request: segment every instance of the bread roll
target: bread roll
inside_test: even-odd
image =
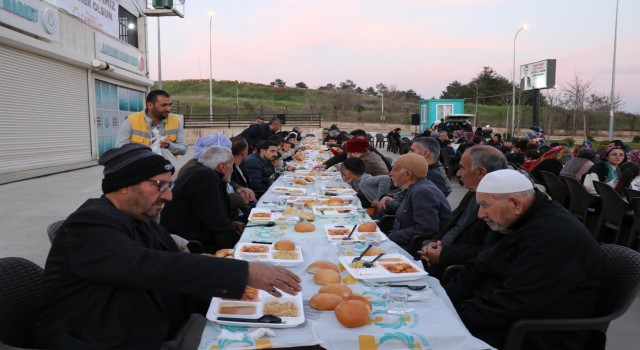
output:
[[[297,232],[311,232],[315,231],[315,225],[309,222],[300,222],[296,224],[295,223],[294,230]]]
[[[308,175],[304,177],[305,180],[310,183],[314,183],[316,181],[309,175]]]
[[[280,240],[276,242],[275,241],[274,247],[276,250],[291,251],[295,250],[296,245],[293,241],[289,240]]]
[[[215,257],[219,257],[223,258],[224,257],[233,256],[235,251],[233,250],[235,249],[220,249],[216,251],[215,256]]]
[[[297,213],[297,209],[294,207],[289,207],[285,209],[284,209],[282,213],[285,216],[293,215],[293,214]]]
[[[370,310],[365,302],[358,300],[344,300],[335,307],[335,315],[339,322],[344,326],[348,328],[353,328],[362,326],[368,323],[370,314]]]
[[[361,295],[354,294],[345,298],[345,300],[358,300],[363,302],[368,305],[369,311],[372,311],[372,305],[371,301],[367,298]]]
[[[310,201],[305,202],[305,207],[308,208],[312,208],[314,206],[319,206],[323,204],[323,203],[319,201],[312,200]]]
[[[307,212],[302,212],[298,214],[298,217],[302,220],[313,221],[315,220],[315,216],[313,213]]]
[[[316,284],[323,285],[333,284],[338,283],[341,281],[341,277],[339,273],[333,270],[326,269],[322,269],[317,272],[314,276],[314,281]]]
[[[363,255],[366,256],[376,256],[382,253],[385,253],[385,251],[379,248],[371,248],[368,252]]]
[[[361,224],[360,224],[358,228],[357,229],[358,232],[376,232],[377,230],[377,225],[373,222],[366,222]]]
[[[307,272],[314,274],[320,270],[325,269],[332,270],[339,273],[339,269],[337,265],[329,261],[324,260],[320,260],[310,264],[307,268]]]
[[[320,288],[319,293],[327,293],[334,294],[342,298],[346,298],[352,295],[353,293],[352,291],[348,286],[340,284],[329,284]]]
[[[337,295],[330,293],[326,293],[320,292],[312,297],[309,302],[309,305],[313,308],[317,310],[324,311],[334,310],[337,305],[343,301],[343,298]]]
[[[294,183],[296,184],[305,185],[307,184],[307,181],[304,179],[296,178],[298,179],[294,179]]]

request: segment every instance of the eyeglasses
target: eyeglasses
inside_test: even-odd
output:
[[[146,180],[144,181],[152,182],[156,184],[159,192],[165,192],[165,191],[173,188],[175,184],[174,182],[166,182],[158,180]]]

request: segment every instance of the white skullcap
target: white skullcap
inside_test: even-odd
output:
[[[476,189],[476,193],[503,194],[510,193],[514,193],[533,189],[533,186],[530,180],[518,171],[510,169],[505,169],[501,170],[497,170],[489,173],[483,177]]]

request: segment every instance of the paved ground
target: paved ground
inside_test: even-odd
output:
[[[101,194],[100,183],[102,176],[102,167],[89,164],[81,164],[74,166],[56,168],[63,172],[47,176],[48,170],[31,172],[29,176],[41,176],[31,179],[19,181],[19,177],[13,176],[5,182],[0,178],[0,233],[0,257],[16,256],[26,258],[43,267],[50,247],[46,232],[47,226],[55,221],[63,219],[83,203],[87,198],[96,197]],[[636,299],[629,312],[611,324],[607,349],[640,349],[640,299]],[[448,199],[454,209],[466,192],[455,180],[452,184],[453,190]],[[187,161],[192,153],[192,146],[188,155],[180,160]],[[383,151],[387,156],[396,156]],[[73,170],[76,166],[82,169]]]

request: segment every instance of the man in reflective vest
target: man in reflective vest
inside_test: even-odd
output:
[[[135,113],[128,116],[121,125],[118,134],[115,147],[120,147],[127,143],[137,143],[149,146],[154,135],[153,130],[157,129],[159,135],[164,137],[160,142],[160,147],[169,149],[173,155],[184,155],[188,149],[184,135],[183,124],[179,117],[170,113],[171,107],[171,99],[169,94],[162,90],[154,90],[147,95],[145,111]]]

